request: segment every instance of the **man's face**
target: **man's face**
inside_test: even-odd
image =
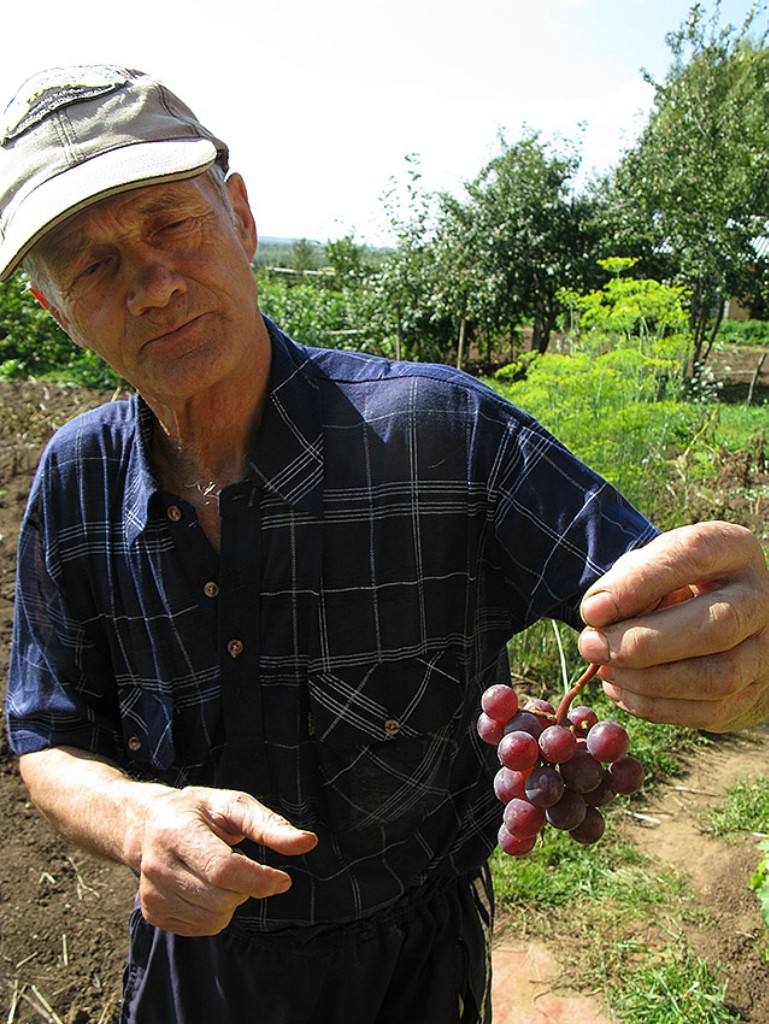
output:
[[[93,349],[152,403],[174,404],[218,383],[239,376],[251,365],[259,317],[255,281],[249,265],[256,248],[256,231],[242,180],[235,174],[227,182],[231,211],[206,176],[144,187],[107,199],[69,218],[39,242],[34,252],[35,260],[42,272],[42,290],[53,315],[77,344]]]

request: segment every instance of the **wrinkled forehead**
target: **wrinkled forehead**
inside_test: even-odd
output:
[[[155,218],[185,213],[193,209],[202,211],[212,205],[214,189],[206,186],[207,176],[201,175],[194,178],[142,186],[100,200],[68,217],[45,234],[36,244],[30,254],[32,265],[54,275],[59,268],[66,268],[83,250],[96,243],[105,242],[126,232],[142,227]]]

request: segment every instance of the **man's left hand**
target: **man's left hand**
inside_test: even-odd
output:
[[[580,653],[587,661],[600,663],[599,675],[609,698],[637,717],[718,732],[736,731],[769,718],[769,573],[759,542],[748,529],[722,522],[708,522],[673,530],[660,536],[641,549],[627,553],[585,593],[580,612],[587,627],[579,638]]]

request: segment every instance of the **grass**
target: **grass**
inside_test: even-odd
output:
[[[743,403],[725,404],[717,406],[716,432],[718,440],[729,451],[738,451],[753,444],[766,433],[769,416],[769,408],[764,404],[747,405]]]
[[[754,779],[739,780],[725,791],[727,798],[722,806],[711,811],[703,825],[704,831],[719,836],[748,832],[769,833],[769,778],[759,776]]]
[[[650,871],[651,862],[632,846],[624,842],[617,828],[617,819],[622,813],[621,805],[617,805],[617,811],[608,814],[607,830],[598,847],[588,847],[575,843],[566,833],[546,827],[535,850],[525,858],[513,859],[497,850],[492,861],[497,899],[506,910],[535,908],[541,914],[568,908],[568,918],[564,923],[569,933],[574,934],[578,919],[588,932],[595,923],[595,914],[603,918],[610,907],[613,921],[629,920],[656,907],[667,905],[672,898],[685,898],[685,886],[678,878]]]
[[[740,1020],[724,1003],[725,986],[717,981],[715,974],[707,964],[688,949],[684,937],[680,935],[675,942],[666,946],[657,955],[650,955],[645,949],[635,958],[646,962],[636,963],[632,971],[621,974],[623,984],[610,983],[609,1004],[616,1019],[629,1024],[731,1024]]]
[[[608,814],[608,828],[598,847],[583,847],[561,832],[547,828],[537,848],[527,857],[514,860],[497,851],[492,861],[498,906],[521,921],[521,930],[557,941],[565,963],[585,986],[602,992],[614,1020],[627,1024],[730,1024],[738,1019],[725,1004],[725,986],[717,980],[718,965],[713,968],[689,949],[684,933],[676,933],[676,941],[657,950],[632,937],[639,922],[673,922],[671,931],[675,932],[679,921],[698,912],[690,906],[690,893],[684,880],[669,871],[657,872],[651,859],[623,840],[619,822],[624,806],[620,804]]]

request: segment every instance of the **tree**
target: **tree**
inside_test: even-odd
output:
[[[693,372],[706,361],[721,319],[725,298],[747,293],[758,262],[754,240],[765,232],[769,211],[769,52],[765,47],[766,32],[755,41],[750,34],[766,5],[753,3],[740,29],[720,25],[720,0],[708,19],[702,4],[694,3],[684,24],[666,38],[674,60],[662,82],[647,77],[655,89],[654,108],[637,145],[621,161],[614,176],[610,201],[619,237],[630,254],[664,257],[669,279],[690,291],[690,323],[693,334]]]
[[[436,275],[438,271],[433,248],[436,196],[422,187],[418,156],[412,154],[406,157],[407,175],[405,183],[393,179],[383,200],[396,240],[395,250],[384,258],[377,280],[377,286],[383,303],[390,312],[390,317],[395,336],[395,357],[423,361],[448,361],[452,345],[451,322],[441,315],[436,297]]]
[[[335,287],[340,288],[360,285],[371,271],[368,261],[365,245],[360,245],[355,242],[352,235],[346,235],[341,238],[328,242],[325,248],[326,260],[335,273]]]
[[[475,235],[476,225],[472,209],[452,196],[442,195],[441,200],[441,214],[431,249],[436,268],[434,298],[437,315],[451,319],[456,329],[456,366],[461,369],[465,361],[469,335],[473,333],[473,324],[485,320],[485,301],[488,296],[487,282],[477,256],[478,241]]]
[[[576,153],[552,155],[537,133],[529,133],[511,147],[501,138],[502,150],[467,188],[474,216],[475,259],[490,289],[496,323],[502,334],[529,321],[533,326],[532,349],[544,353],[561,310],[560,291],[563,287],[584,288],[595,272],[595,244],[591,202],[573,192],[572,181],[581,161]]]
[[[314,270],[317,266],[317,259],[318,247],[307,239],[303,238],[297,240],[292,244],[290,258],[291,266],[301,275],[308,270]]]

